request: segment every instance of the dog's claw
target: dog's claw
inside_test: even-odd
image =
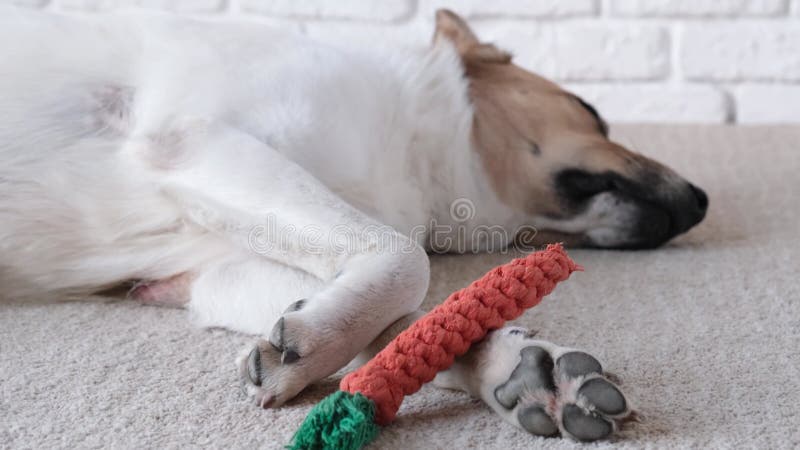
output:
[[[290,364],[295,362],[301,357],[297,351],[294,348],[287,346],[284,340],[285,324],[285,320],[282,316],[273,328],[269,340],[271,346],[277,351],[281,352],[281,364]]]
[[[276,323],[273,328],[270,334],[269,339],[270,344],[278,351],[283,351],[283,339],[284,335],[285,321],[282,316]]]
[[[251,351],[248,356],[247,361],[247,374],[250,381],[253,385],[257,386],[261,386],[261,379],[260,375],[261,369],[261,354],[260,350],[257,345]]]
[[[267,409],[271,407],[275,400],[274,396],[269,394],[265,394],[261,399],[259,402],[259,406],[264,409]]]

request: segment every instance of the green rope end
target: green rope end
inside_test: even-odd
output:
[[[379,431],[379,427],[374,423],[375,411],[375,405],[370,399],[359,393],[353,394],[343,391],[339,391],[330,395],[314,406],[294,436],[291,444],[285,448],[293,450],[358,450],[375,438]]]

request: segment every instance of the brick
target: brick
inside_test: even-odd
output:
[[[466,18],[492,18],[505,17],[528,18],[553,18],[596,15],[599,11],[598,0],[496,0],[492,1],[478,0],[420,0],[419,7],[419,15],[425,18],[433,18],[436,10],[440,8],[447,8]]]
[[[476,31],[483,40],[494,42],[515,54],[517,63],[544,75],[567,81],[638,80],[655,80],[664,78],[669,74],[670,46],[667,31],[659,26],[638,26],[634,25],[610,26],[569,24],[548,26],[537,23],[517,22],[512,23],[502,22],[491,25],[476,24]]]
[[[729,16],[733,17],[748,16],[775,16],[785,14],[788,10],[787,0],[611,0],[610,9],[612,15],[635,17],[710,17]]]
[[[684,75],[691,80],[740,81],[738,80],[769,80],[800,81],[800,23],[782,23],[751,24],[738,23],[693,25],[687,27],[682,37],[682,44],[680,54],[680,62]]]
[[[586,26],[562,27],[557,28],[555,46],[553,52],[557,59],[557,78],[564,80],[651,80],[663,78],[669,74],[670,52],[669,36],[663,28],[633,26],[627,25],[623,27]]]
[[[800,86],[794,85],[742,85],[735,90],[737,122],[748,124],[781,123],[800,123]]]
[[[589,85],[573,84],[566,87],[594,105],[603,117],[610,122],[636,122],[640,123],[655,122],[682,123],[696,122],[705,123],[722,123],[728,121],[730,114],[729,102],[725,93],[715,87],[690,85],[686,86],[678,86],[653,84],[605,85]]]
[[[287,0],[238,0],[243,11],[273,16],[312,19],[339,19],[385,21],[395,21],[407,18],[412,14],[413,6],[410,0],[385,0],[375,1],[365,0],[309,1]]]

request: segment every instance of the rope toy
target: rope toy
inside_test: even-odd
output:
[[[488,332],[502,327],[506,322],[517,318],[527,309],[536,305],[553,290],[557,283],[567,279],[572,272],[584,270],[569,258],[560,244],[551,244],[546,249],[497,267],[465,288],[453,293],[443,302],[403,331],[368,363],[342,379],[339,391],[325,398],[313,408],[297,432],[288,448],[295,450],[335,449],[340,450],[358,450],[378,436],[379,425],[387,425],[393,421],[404,397],[416,392],[439,372],[451,366],[456,357],[466,353],[470,346],[484,338]]]

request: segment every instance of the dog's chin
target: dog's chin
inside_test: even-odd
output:
[[[550,230],[544,229],[542,230],[536,230],[535,234],[527,233],[518,233],[515,239],[515,244],[518,248],[527,249],[539,248],[552,243],[561,243],[567,247],[574,248],[589,246],[586,235],[580,234],[575,234],[562,232],[555,230]]]
[[[643,236],[628,229],[598,228],[600,229],[591,230],[584,234],[576,234],[566,233],[550,230],[540,230],[534,239],[519,239],[515,242],[519,248],[539,248],[551,243],[560,243],[570,248],[585,248],[631,250],[648,249],[656,248],[664,244],[669,239],[653,239],[647,236]]]
[[[590,229],[583,233],[569,233],[556,230],[538,230],[534,236],[528,236],[518,235],[515,241],[517,245],[523,248],[537,248],[550,243],[563,243],[566,247],[630,250],[653,249],[661,246],[675,236],[670,217],[666,213],[655,210],[642,215],[639,219],[613,226],[603,226]]]

